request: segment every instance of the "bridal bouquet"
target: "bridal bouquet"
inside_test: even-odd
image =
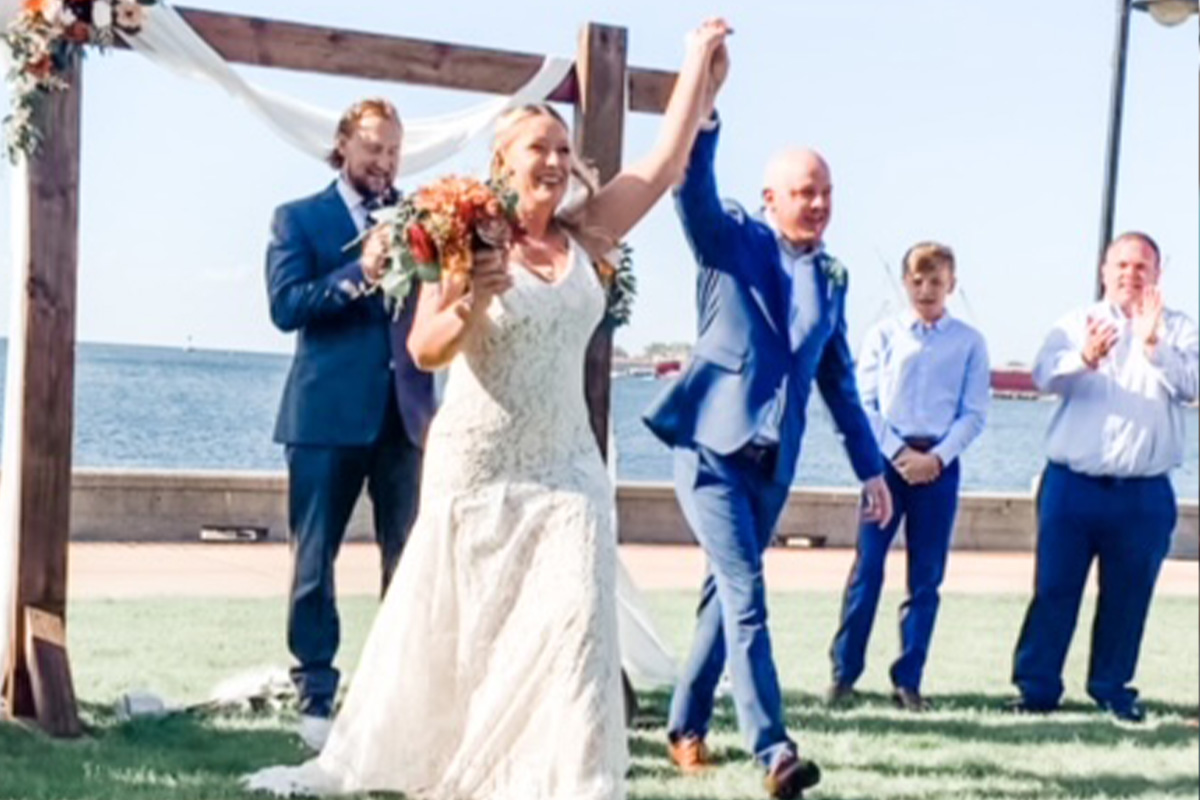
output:
[[[494,180],[483,182],[471,178],[448,176],[422,187],[396,205],[376,212],[372,215],[376,223],[391,227],[391,251],[387,270],[379,285],[380,290],[399,307],[412,289],[416,281],[431,282],[442,280],[462,286],[468,283],[473,265],[473,250],[483,247],[504,248],[520,230],[516,215],[517,197],[504,183]]]
[[[448,176],[422,187],[396,204],[371,213],[376,225],[386,226],[390,232],[390,251],[386,271],[377,288],[391,301],[397,313],[417,282],[443,282],[463,288],[470,282],[474,250],[486,247],[503,249],[522,232],[516,213],[518,197],[501,179],[482,181],[466,177]],[[594,265],[606,292],[605,325],[614,328],[628,323],[636,287],[632,266],[632,250],[622,242]]]
[[[7,78],[12,109],[4,121],[7,149],[10,160],[15,163],[20,156],[29,156],[38,149],[42,136],[35,123],[34,110],[48,92],[66,89],[65,71],[89,43],[102,47],[113,44],[116,32],[137,33],[143,24],[146,6],[154,5],[158,0],[22,0],[20,10],[0,36],[8,52],[10,66]]]

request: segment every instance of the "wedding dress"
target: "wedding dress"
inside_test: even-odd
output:
[[[551,284],[515,264],[513,288],[492,301],[487,323],[473,334],[451,366],[443,403],[431,427],[425,456],[420,512],[390,590],[383,602],[328,743],[318,757],[297,767],[271,767],[246,778],[248,787],[283,794],[320,795],[375,790],[400,792],[415,800],[621,800],[628,755],[621,696],[616,597],[617,559],[612,486],[591,431],[583,389],[585,349],[604,311],[605,295],[587,255],[572,241],[565,272]]]

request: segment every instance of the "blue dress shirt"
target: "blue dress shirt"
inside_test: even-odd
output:
[[[944,466],[951,464],[983,430],[990,402],[990,368],[985,340],[976,329],[946,314],[930,326],[910,310],[877,324],[867,332],[858,360],[857,380],[862,400],[884,457],[893,459],[905,445],[906,438],[932,439],[938,442],[930,452],[938,456]]]

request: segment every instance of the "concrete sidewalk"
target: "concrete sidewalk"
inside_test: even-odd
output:
[[[285,597],[288,588],[290,560],[287,546],[279,544],[152,544],[72,543],[69,554],[69,591],[73,599],[151,597]],[[1029,594],[1032,584],[1034,563],[1032,554],[956,551],[951,556],[943,590],[947,593],[990,593]],[[841,549],[772,549],[766,555],[767,584],[772,591],[841,591],[853,561],[854,551]],[[621,559],[636,584],[644,590],[697,590],[704,573],[704,557],[699,547],[670,545],[622,545]],[[373,543],[347,543],[337,563],[338,590],[341,595],[377,594],[379,578],[378,555]],[[1159,595],[1200,596],[1200,561],[1167,560],[1156,588]],[[887,589],[904,589],[904,553],[899,551],[890,554],[887,573]]]

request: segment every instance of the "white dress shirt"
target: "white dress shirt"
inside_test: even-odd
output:
[[[990,368],[985,340],[977,330],[947,313],[930,326],[913,311],[909,310],[880,322],[868,331],[859,355],[856,376],[862,402],[884,456],[893,459],[911,437],[938,441],[931,451],[948,467],[983,431],[990,402]]]
[[[336,183],[337,190],[348,210],[359,234],[363,233],[367,226],[369,213],[366,207],[365,200],[359,192],[349,183],[344,174],[339,173]]]
[[[1143,477],[1163,475],[1182,462],[1185,432],[1183,405],[1197,400],[1200,365],[1200,339],[1196,323],[1179,312],[1164,309],[1163,321],[1153,356],[1147,357],[1143,343],[1133,335],[1131,322],[1120,309],[1104,301],[1068,314],[1051,330],[1038,355],[1032,377],[1041,390],[1059,395],[1061,400],[1047,431],[1047,458],[1080,473],[1096,476]],[[1109,321],[1118,328],[1118,339],[1110,353],[1101,360],[1096,371],[1088,368],[1082,358],[1089,316]]]

